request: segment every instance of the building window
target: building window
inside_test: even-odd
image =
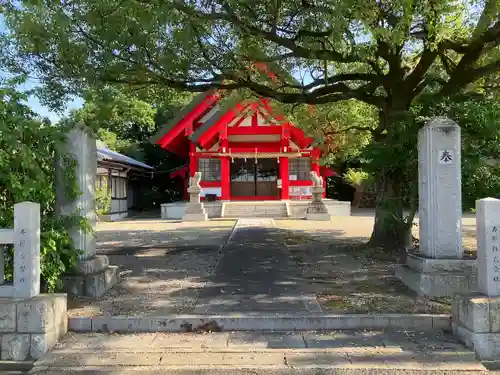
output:
[[[198,166],[198,171],[202,173],[201,181],[221,181],[221,166],[220,159],[209,158],[207,159],[199,159]]]
[[[310,174],[311,168],[311,160],[308,158],[294,158],[289,160],[289,176],[290,180],[311,180]]]
[[[125,178],[117,177],[112,177],[112,182],[111,186],[112,198],[115,199],[123,199],[127,198],[126,180]]]

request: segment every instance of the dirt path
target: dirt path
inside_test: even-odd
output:
[[[219,255],[219,248],[227,240],[235,221],[211,221],[203,223],[184,223],[153,220],[138,220],[118,223],[104,223],[98,226],[98,253],[108,255],[110,264],[120,266],[122,279],[119,284],[99,299],[83,298],[74,298],[69,301],[69,315],[165,315],[191,312],[195,305],[200,291],[212,273]]]
[[[342,313],[346,312],[439,313],[450,312],[449,299],[427,299],[418,297],[393,277],[393,267],[399,260],[397,254],[390,254],[385,250],[363,246],[371,234],[374,219],[370,212],[355,212],[351,217],[333,218],[332,222],[314,222],[302,220],[275,220],[276,228],[244,230],[234,237],[222,256],[219,252],[220,247],[228,238],[236,221],[215,220],[196,223],[184,223],[153,219],[129,220],[117,223],[101,223],[98,227],[98,252],[109,255],[110,264],[121,266],[122,282],[98,300],[81,298],[69,300],[69,315],[161,315],[185,313],[211,313],[265,311],[271,312],[288,310],[317,312],[316,295],[325,312]],[[475,219],[466,216],[463,220],[464,246],[475,251]],[[418,235],[418,226],[413,231]]]
[[[371,248],[364,245],[368,239],[369,218],[352,218],[334,219],[332,223],[284,220],[275,222],[287,239],[287,248],[301,266],[303,277],[309,281],[310,287],[317,295],[318,301],[325,312],[340,313],[445,313],[451,312],[451,300],[446,298],[432,299],[419,297],[393,276],[393,269],[398,260],[398,254],[391,254],[383,249]]]

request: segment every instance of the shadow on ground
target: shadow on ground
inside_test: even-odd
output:
[[[325,312],[336,313],[431,313],[450,312],[449,299],[427,299],[418,297],[392,276],[399,255],[366,246],[366,237],[347,236],[344,230],[338,229],[334,223],[322,229],[314,228],[314,223],[302,221],[280,221],[275,228],[242,228],[234,235],[221,254],[218,249],[228,240],[233,222],[213,221],[206,227],[200,225],[192,226],[180,223],[148,220],[132,220],[117,229],[103,228],[98,232],[98,253],[108,255],[111,264],[121,266],[122,282],[99,299],[70,298],[70,315],[160,315],[198,313],[203,314],[232,313],[319,313],[316,298]]]
[[[319,302],[324,310],[333,313],[446,313],[451,312],[451,300],[447,298],[430,298],[420,297],[393,276],[394,266],[399,263],[401,255],[399,250],[387,251],[387,249],[368,246],[366,237],[348,237],[333,230],[313,230],[309,228],[283,232],[287,239],[287,248],[301,266],[302,274],[313,285]]]

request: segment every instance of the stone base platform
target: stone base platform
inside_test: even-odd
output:
[[[27,361],[40,359],[54,346],[61,337],[67,333],[68,328],[67,305],[67,294],[42,294],[32,298],[0,298],[0,319],[1,361]]]
[[[306,216],[306,220],[321,221],[331,221],[331,217],[329,213],[307,213]]]
[[[200,202],[190,202],[186,205],[182,219],[182,221],[204,221],[208,220],[208,215],[204,207],[204,204]]]
[[[438,297],[450,297],[458,293],[465,293],[476,290],[477,284],[477,280],[476,261],[471,259],[436,259],[424,258],[414,254],[407,254],[407,265],[397,265],[395,269],[395,276],[403,282],[407,286],[421,296]]]
[[[500,358],[500,334],[488,333],[476,333],[465,327],[457,323],[452,323],[453,334],[467,347],[473,349],[478,356],[483,361],[498,361]]]
[[[208,216],[207,213],[187,213],[182,217],[182,221],[204,221],[208,220]]]
[[[213,202],[203,201],[204,208],[207,213],[208,218],[217,218],[232,217],[235,215],[227,215],[232,211],[244,211],[247,216],[240,217],[261,217],[270,215],[262,215],[263,212],[267,213],[271,208],[282,202],[288,206],[288,208],[283,216],[279,211],[273,217],[277,218],[286,217],[297,219],[305,219],[307,210],[312,200],[290,200],[254,201],[217,201]],[[174,202],[172,203],[161,204],[161,218],[168,220],[180,220],[183,218],[188,202]],[[351,216],[351,211],[350,202],[339,201],[328,199],[321,200],[325,205],[330,216],[334,217]]]
[[[99,297],[101,296],[119,282],[119,267],[109,265],[108,257],[103,255],[99,255],[90,259],[81,261],[77,264],[75,275],[67,275],[63,277],[63,289],[66,293],[78,296]]]
[[[452,328],[455,335],[468,347],[475,350],[478,356],[483,360],[500,360],[500,297],[488,297],[479,293],[470,293],[468,294],[458,294],[454,297],[452,306],[453,318]]]

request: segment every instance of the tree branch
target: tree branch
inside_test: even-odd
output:
[[[292,84],[284,86],[285,87],[293,88],[302,90],[307,91],[312,90],[319,86],[324,87],[324,85],[329,85],[337,83],[344,81],[365,81],[374,83],[379,81],[379,77],[375,74],[365,73],[347,73],[343,74],[338,74],[327,79],[323,78],[318,78],[306,85],[294,85]]]
[[[466,51],[457,65],[448,82],[443,88],[441,95],[445,96],[459,90],[480,77],[490,73],[491,69],[496,70],[496,63],[490,64],[484,71],[480,68],[476,71],[473,67],[480,58],[484,51],[484,50],[488,48],[488,44],[500,41],[500,21],[498,21],[493,26],[472,40],[470,44],[466,47]]]
[[[421,57],[419,61],[413,70],[406,78],[403,82],[405,91],[409,93],[413,92],[414,90],[423,79],[425,75],[436,59],[438,55],[438,50],[431,50],[430,48],[426,48],[423,52]]]
[[[253,36],[260,37],[268,41],[272,42],[293,52],[295,57],[299,57],[309,59],[327,60],[347,63],[350,62],[363,62],[363,59],[354,55],[345,55],[334,50],[326,49],[313,49],[305,48],[297,44],[295,40],[283,37],[275,33],[261,29],[253,25],[246,23],[239,18],[237,16],[227,4],[222,5],[227,13],[214,12],[206,13],[192,9],[180,0],[175,0],[172,4],[175,9],[190,16],[202,19],[216,21],[225,21],[231,23],[238,28]]]
[[[472,71],[473,79],[474,81],[478,79],[493,73],[496,71],[500,71],[500,58],[499,60],[483,66]]]
[[[372,133],[376,130],[370,127],[362,126],[351,126],[340,130],[327,131],[325,129],[323,132],[325,136],[331,135],[344,133],[352,130],[361,131],[366,131]]]

